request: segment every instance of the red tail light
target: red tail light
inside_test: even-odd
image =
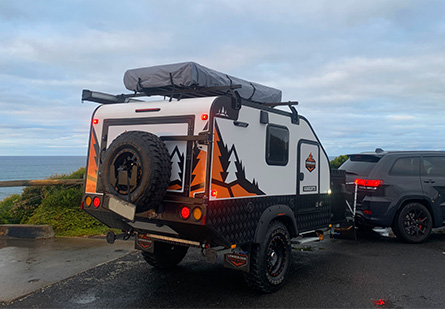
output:
[[[203,120],[203,121],[208,119],[208,114],[202,114],[201,116],[201,120]]]
[[[186,220],[187,219],[190,217],[191,212],[189,208],[187,207],[183,207],[181,210],[180,214],[182,218]]]
[[[371,189],[375,189],[382,185],[383,184],[383,180],[376,180],[360,179],[356,179],[355,182],[359,187],[365,187]]]
[[[94,197],[93,202],[94,207],[98,208],[99,207],[101,202],[99,198],[98,197]]]

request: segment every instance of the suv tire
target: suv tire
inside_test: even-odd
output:
[[[424,241],[428,238],[431,233],[433,224],[431,215],[429,211],[425,206],[421,204],[416,202],[412,202],[405,205],[396,215],[392,228],[395,235],[401,240],[408,243],[420,243]]]
[[[142,255],[145,261],[152,266],[159,269],[169,269],[174,267],[182,261],[188,251],[188,247],[159,242],[154,242],[154,253],[142,251]]]
[[[169,153],[166,146],[160,138],[152,133],[136,131],[130,131],[119,135],[110,145],[105,154],[103,162],[100,167],[100,173],[104,192],[112,194],[122,199],[135,204],[137,213],[152,209],[156,210],[163,198],[169,186],[171,173],[171,163]]]
[[[289,233],[285,225],[279,221],[274,221],[270,223],[263,242],[259,244],[252,244],[250,262],[250,272],[244,274],[247,285],[261,292],[270,293],[278,290],[285,280],[290,267],[291,259],[291,245]]]

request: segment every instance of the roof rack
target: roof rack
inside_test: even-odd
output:
[[[237,89],[241,88],[241,85],[235,85],[212,87],[187,87],[174,85],[161,87],[149,88],[142,88],[137,92],[130,94],[123,94],[115,95],[84,89],[82,92],[82,101],[89,101],[104,104],[110,104],[136,102],[141,101],[133,98],[140,97],[144,97],[157,95],[171,98],[170,101],[174,98],[179,100],[185,98],[189,98],[208,97],[226,95],[233,96],[236,88]]]

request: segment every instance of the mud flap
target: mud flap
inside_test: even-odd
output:
[[[146,252],[153,253],[154,251],[154,241],[145,234],[137,233],[137,237],[135,237],[135,249],[141,250]]]
[[[239,270],[245,272],[249,272],[249,268],[250,264],[249,262],[250,258],[250,254],[238,253],[226,253],[224,256],[224,267]]]

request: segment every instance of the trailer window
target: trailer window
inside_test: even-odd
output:
[[[289,130],[285,127],[274,125],[270,125],[267,127],[266,148],[266,160],[267,164],[272,165],[278,165],[283,166],[287,165],[288,161],[289,147]]]

